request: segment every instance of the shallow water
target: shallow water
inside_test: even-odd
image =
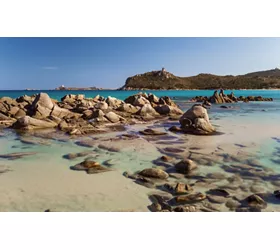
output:
[[[211,121],[222,134],[218,136],[200,136],[176,134],[169,132],[168,128],[179,123],[175,121],[160,123],[151,123],[127,127],[127,131],[94,136],[86,138],[75,138],[63,140],[42,139],[30,137],[44,145],[35,145],[23,143],[19,140],[20,136],[11,130],[3,130],[0,134],[0,154],[6,154],[20,152],[36,152],[36,154],[13,160],[0,158],[0,165],[8,167],[10,171],[0,174],[1,186],[1,211],[42,211],[49,208],[54,208],[63,211],[115,211],[126,210],[147,211],[147,207],[150,203],[147,195],[154,191],[138,185],[122,176],[123,171],[135,172],[150,167],[155,167],[154,160],[165,154],[171,154],[177,161],[191,152],[201,153],[213,158],[220,154],[229,154],[241,159],[254,159],[259,161],[263,169],[269,168],[274,172],[265,179],[252,179],[242,176],[242,172],[236,173],[244,179],[242,183],[245,194],[252,194],[251,187],[255,185],[262,188],[265,192],[272,192],[280,188],[278,181],[280,172],[280,132],[279,128],[280,120],[280,106],[279,91],[259,90],[261,91],[235,91],[235,95],[259,95],[276,98],[275,102],[258,102],[226,104],[231,109],[224,109],[217,105],[212,105],[208,112]],[[113,159],[114,165],[110,166],[112,172],[95,175],[88,175],[81,171],[72,171],[70,167],[84,160],[87,156],[69,160],[62,156],[71,153],[75,153],[90,151],[95,160],[101,163]],[[214,91],[153,91],[157,96],[166,95],[172,96],[182,109],[186,110],[192,106],[187,100],[197,95],[210,95]],[[168,136],[155,137],[143,136],[134,140],[117,140],[121,134],[128,133],[136,134],[147,127],[155,128],[168,132]],[[223,170],[222,165],[236,164],[236,161],[226,162],[209,165],[200,164],[198,174],[204,176],[210,173],[222,173],[229,177],[237,174]],[[132,91],[85,91],[86,96],[92,97],[98,94],[115,96],[122,99],[132,94]],[[84,147],[77,145],[77,141],[98,138],[92,147]],[[99,148],[99,143],[117,147],[120,152],[112,152]],[[1,91],[0,95],[15,97],[24,94],[31,94],[31,92],[6,92]],[[66,91],[50,91],[51,97],[58,99],[65,95]],[[280,211],[280,204],[272,202],[265,211]],[[172,153],[165,151],[167,147],[183,150],[183,153]],[[225,179],[214,184],[220,186],[228,184]],[[202,192],[207,191],[208,187],[202,186],[198,189]],[[221,211],[228,211],[226,207],[222,207]],[[113,141],[107,141],[110,137]],[[190,183],[195,182],[191,178]]]

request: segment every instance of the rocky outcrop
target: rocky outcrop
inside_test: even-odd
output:
[[[93,98],[87,98],[83,95],[67,95],[61,98],[61,101],[52,100],[46,93],[41,93],[30,97],[25,95],[16,99],[8,98],[0,98],[0,123],[1,127],[11,127],[16,129],[29,130],[35,129],[56,128],[72,136],[93,133],[105,132],[100,126],[104,127],[108,124],[107,128],[112,127],[111,123],[118,124],[132,124],[138,121],[141,122],[148,120],[153,120],[158,118],[162,115],[171,117],[175,114],[182,114],[180,108],[168,97],[158,97],[152,94],[140,93],[129,97],[124,101],[118,99],[110,96],[106,98],[99,95]]]
[[[203,102],[204,105],[209,106],[211,105],[208,105],[212,103],[214,104],[233,103],[241,101],[243,102],[256,101],[273,101],[273,98],[265,98],[261,96],[250,96],[246,97],[244,96],[236,97],[233,92],[227,95],[225,94],[223,89],[221,89],[219,93],[218,90],[214,91],[213,95],[209,97],[205,96],[197,96],[191,99],[191,101],[196,102]]]
[[[15,124],[14,123],[13,128],[19,129],[23,129],[27,130],[36,129],[49,128],[53,128],[57,126],[57,124],[49,119],[40,120],[29,116],[26,116],[19,118]]]
[[[215,133],[215,129],[211,124],[209,120],[208,114],[206,109],[199,104],[195,104],[186,112],[182,116],[179,121],[181,125],[182,130],[185,132],[201,135],[206,135]]]

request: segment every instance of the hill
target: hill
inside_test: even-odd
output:
[[[221,88],[226,89],[263,89],[280,88],[280,70],[277,68],[272,70],[262,71],[250,73],[243,75],[234,76],[230,75],[225,76],[221,76],[210,74],[200,74],[196,76],[186,77],[182,77],[176,76],[169,72],[164,69],[157,71],[148,72],[143,74],[139,74],[128,78],[127,79],[124,86],[119,89],[124,90],[131,90],[138,89],[136,90],[155,89],[217,89]]]

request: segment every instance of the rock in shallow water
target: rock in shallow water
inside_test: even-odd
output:
[[[102,166],[97,162],[89,160],[86,160],[72,167],[70,167],[70,169],[80,171],[85,171],[89,174],[93,174],[105,172],[111,171],[111,170],[107,168]]]
[[[160,169],[156,168],[147,168],[149,169],[145,169],[140,172],[139,171],[139,175],[141,175],[147,177],[162,179],[167,179],[169,177],[168,173],[167,173],[164,171]]]
[[[189,159],[185,159],[181,161],[176,164],[175,167],[176,171],[180,173],[186,174],[190,173],[193,170],[197,168],[197,166],[195,162]]]
[[[165,135],[168,133],[159,131],[152,129],[146,129],[142,131],[139,131],[140,134],[147,135]]]
[[[196,194],[183,195],[175,197],[176,204],[177,203],[193,203],[202,201],[202,200],[206,199],[206,195],[205,195],[201,193],[194,193]]]

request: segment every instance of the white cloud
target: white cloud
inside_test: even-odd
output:
[[[42,69],[47,70],[57,70],[58,68],[59,67],[49,66],[46,66],[42,67]]]

